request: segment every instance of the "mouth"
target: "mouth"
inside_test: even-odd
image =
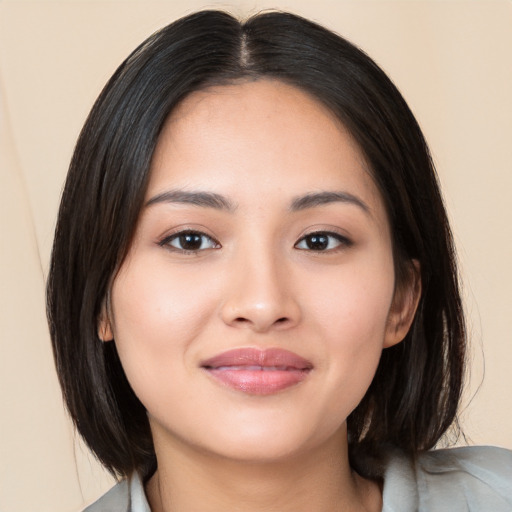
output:
[[[286,350],[274,348],[263,350],[252,348],[240,348],[221,353],[201,363],[201,368],[217,381],[223,385],[248,394],[259,395],[270,395],[296,385],[305,380],[313,368],[312,363],[292,352]]]

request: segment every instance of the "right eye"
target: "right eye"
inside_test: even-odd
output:
[[[172,250],[185,253],[185,254],[194,253],[209,249],[215,249],[220,247],[217,241],[206,234],[198,231],[188,230],[178,232],[166,237],[158,244],[162,246],[170,248]]]

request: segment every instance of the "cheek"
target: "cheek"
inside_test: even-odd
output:
[[[170,265],[153,260],[141,260],[127,266],[118,276],[114,284],[112,296],[115,329],[123,336],[131,337],[130,333],[141,333],[143,339],[161,341],[164,345],[171,339],[187,339],[186,332],[193,336],[194,330],[200,325],[201,317],[209,310],[208,292],[204,277],[200,272],[175,272]]]
[[[141,260],[126,265],[115,280],[112,293],[114,339],[124,369],[130,383],[137,394],[143,395],[155,386],[161,386],[162,378],[178,372],[183,372],[193,343],[208,321],[214,302],[205,290],[204,278],[197,273],[188,272],[184,279],[177,279],[175,275],[170,275],[168,265]],[[143,396],[138,396],[144,404]]]
[[[330,281],[338,284],[334,286],[328,282],[320,283],[311,292],[317,337],[323,341],[324,347],[322,366],[326,368],[328,377],[325,383],[331,392],[325,394],[334,398],[329,408],[345,417],[356,407],[366,392],[373,378],[381,356],[393,294],[394,284],[391,261],[389,265],[378,265],[372,273],[366,269],[361,271],[341,272],[337,278]],[[343,411],[337,410],[343,406]]]
[[[317,320],[320,328],[325,329],[327,339],[337,339],[341,343],[345,340],[348,344],[354,345],[354,349],[363,348],[372,340],[378,344],[382,342],[394,293],[394,275],[392,258],[386,252],[380,251],[381,258],[371,258],[357,260],[357,264],[343,265],[333,271],[322,274],[317,273],[317,278],[308,280],[303,287],[307,292],[303,299],[309,301],[307,308]]]

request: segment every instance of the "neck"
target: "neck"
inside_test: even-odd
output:
[[[363,479],[351,470],[348,461],[346,435],[344,431],[314,450],[273,461],[242,461],[229,459],[196,450],[188,446],[180,446],[179,450],[160,447],[155,443],[158,461],[158,470],[147,484],[146,491],[152,512],[184,512],[197,509],[203,512],[242,510],[249,512],[255,511],[278,512],[319,512],[381,510],[381,495],[377,484]]]

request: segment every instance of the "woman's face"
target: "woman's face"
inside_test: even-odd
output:
[[[300,90],[276,81],[263,80],[209,89],[189,96],[167,120],[154,154],[146,199],[131,248],[113,284],[110,322],[102,320],[99,328],[104,337],[113,336],[129,382],[147,410],[155,439],[170,446],[184,446],[243,460],[276,459],[316,448],[333,439],[345,439],[345,419],[361,400],[374,375],[383,348],[400,342],[409,327],[413,300],[394,300],[395,285],[390,230],[383,202],[356,144],[339,122],[322,105]]]

